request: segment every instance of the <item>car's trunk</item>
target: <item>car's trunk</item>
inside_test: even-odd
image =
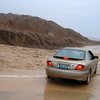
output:
[[[75,70],[76,66],[80,64],[83,65],[84,65],[84,61],[86,60],[82,60],[72,59],[68,59],[66,60],[60,57],[61,58],[53,57],[48,60],[52,61],[53,67],[62,69],[67,70]]]

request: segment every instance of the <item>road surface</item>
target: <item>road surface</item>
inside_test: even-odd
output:
[[[46,77],[45,71],[43,70],[30,71],[22,70],[16,70],[16,72],[5,72],[7,73],[1,72],[0,75],[0,100],[100,100],[100,61],[99,63],[97,73],[98,74],[94,75],[89,85],[85,85],[80,82],[69,80],[54,80],[56,81],[48,80]],[[93,51],[94,49],[95,54],[100,56],[100,47],[92,47]]]

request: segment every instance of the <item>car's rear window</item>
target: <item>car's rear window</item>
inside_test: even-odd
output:
[[[55,57],[66,57],[74,59],[78,59],[76,60],[80,59],[78,60],[84,60],[85,58],[86,51],[82,50],[72,49],[63,49],[59,51],[55,54],[54,58]]]

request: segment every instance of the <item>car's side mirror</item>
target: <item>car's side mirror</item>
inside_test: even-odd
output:
[[[97,59],[99,59],[99,57],[97,56],[94,57]]]

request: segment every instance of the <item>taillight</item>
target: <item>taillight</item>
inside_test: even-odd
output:
[[[53,67],[52,61],[47,61],[47,66],[49,67]]]
[[[76,66],[75,70],[83,70],[85,66],[80,64]]]

